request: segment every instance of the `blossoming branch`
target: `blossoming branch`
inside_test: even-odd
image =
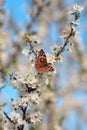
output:
[[[25,73],[21,72],[23,73],[16,72],[10,75],[11,83],[12,81],[12,86],[18,90],[19,92],[19,96],[17,100],[12,99],[12,107],[13,109],[11,115],[8,115],[4,110],[3,112],[6,118],[4,122],[8,124],[3,126],[5,127],[3,128],[10,130],[16,129],[14,130],[23,130],[27,127],[33,126],[39,123],[41,123],[42,119],[42,114],[39,110],[39,106],[41,103],[41,95],[45,88],[49,83],[50,82],[49,77],[51,77],[56,71],[56,69],[54,65],[55,62],[60,62],[62,55],[61,57],[61,53],[65,51],[66,48],[69,44],[70,46],[74,43],[72,43],[72,39],[78,34],[77,27],[77,26],[79,23],[80,14],[83,9],[84,8],[79,5],[75,4],[73,7],[73,10],[68,13],[72,16],[72,20],[69,24],[69,31],[65,30],[61,37],[64,41],[64,42],[63,46],[55,45],[57,46],[51,47],[52,51],[52,54],[47,55],[46,53],[45,55],[44,49],[36,49],[36,45],[37,47],[40,43],[40,41],[38,37],[30,35],[29,33],[26,33],[25,38],[28,48],[24,48],[22,52],[24,54],[29,58],[29,62],[30,68],[29,72]],[[70,49],[71,48],[67,49],[70,50]]]

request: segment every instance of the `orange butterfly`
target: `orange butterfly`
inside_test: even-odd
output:
[[[39,52],[39,54],[35,62],[35,67],[39,73],[42,73],[50,71],[54,71],[54,67],[53,69],[52,64],[47,62],[47,58],[44,51],[43,50],[42,48]]]

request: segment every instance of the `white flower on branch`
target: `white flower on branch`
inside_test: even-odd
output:
[[[15,107],[16,109],[22,107],[26,107],[28,104],[28,98],[26,97],[20,97],[17,101],[13,100],[12,104],[14,109]]]
[[[65,40],[68,36],[70,33],[70,28],[67,28],[67,29],[63,31],[62,36],[61,34],[60,38]]]
[[[73,9],[76,11],[81,12],[84,8],[76,3],[76,4],[73,5]]]
[[[29,94],[23,97],[21,97],[17,100],[13,100],[12,103],[13,108],[16,109],[20,109],[22,106],[24,108],[28,106],[28,105],[32,107],[34,107],[40,104],[41,100],[39,96],[40,95],[36,93],[32,93],[30,94]]]
[[[63,61],[63,56],[59,55],[58,57],[55,57],[55,59],[58,63],[62,63]]]
[[[18,120],[18,125],[26,125],[26,121],[20,118]]]
[[[60,48],[59,44],[55,43],[49,48],[53,51],[51,52],[53,52]]]
[[[79,25],[80,23],[77,19],[76,21],[72,21],[71,25],[72,24],[75,26]]]
[[[56,62],[55,57],[55,56],[49,53],[47,55],[47,60],[48,62],[53,64],[54,63]]]
[[[32,93],[30,94],[29,94],[27,98],[28,98],[28,101],[29,105],[33,107],[40,104],[41,100],[38,94],[36,93]]]
[[[25,83],[28,84],[28,83],[31,84],[37,83],[37,78],[34,76],[36,76],[35,73],[28,73],[30,74],[22,73],[16,73],[18,78],[16,79],[19,81],[20,81],[25,84]]]
[[[42,115],[39,111],[31,114],[30,115],[30,120],[31,118],[30,122],[35,125],[36,124],[41,123],[42,117]]]
[[[12,111],[11,116],[11,120],[16,123],[18,122],[18,119],[21,119],[21,115],[15,111]]]
[[[32,45],[33,44],[40,44],[41,43],[39,37],[38,37],[34,35],[35,36],[31,36]]]
[[[22,50],[22,54],[25,54],[23,55],[29,56],[29,52],[30,53],[28,49],[24,49]]]

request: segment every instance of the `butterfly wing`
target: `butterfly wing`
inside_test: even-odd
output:
[[[54,69],[51,64],[52,63],[47,63],[47,58],[43,50],[44,49],[41,49],[37,58],[36,62],[35,63],[35,67],[39,73],[42,73],[50,71],[54,71]]]
[[[39,52],[39,54],[36,61],[36,65],[37,63],[39,67],[43,67],[47,65],[47,59],[45,54],[42,48]]]
[[[42,65],[46,65],[47,63],[47,58],[44,51],[43,50],[42,48],[39,53],[37,61],[38,60]]]

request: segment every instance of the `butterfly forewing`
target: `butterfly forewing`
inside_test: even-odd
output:
[[[47,59],[45,54],[43,50],[41,49],[38,56],[38,60],[43,63],[47,63]]]
[[[38,58],[37,61],[39,64],[40,69],[41,68],[47,66],[47,59],[45,54],[43,50],[41,49],[39,52]]]

